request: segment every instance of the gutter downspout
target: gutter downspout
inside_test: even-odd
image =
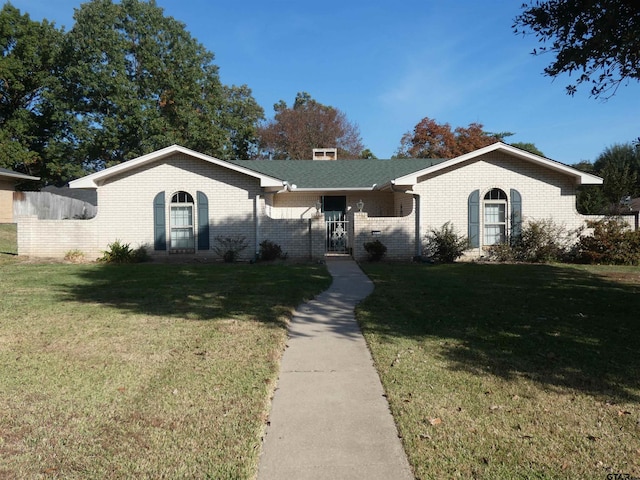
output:
[[[260,207],[261,195],[257,194],[255,197],[254,204],[255,232],[255,251],[254,260],[258,260],[259,256],[259,251],[261,224],[261,216]]]
[[[421,240],[421,208],[420,195],[416,193],[413,193],[413,196],[415,204],[415,258],[419,259],[422,255]]]

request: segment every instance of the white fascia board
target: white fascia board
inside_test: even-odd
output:
[[[69,182],[69,188],[90,188],[95,189],[105,180],[115,175],[122,173],[151,162],[157,161],[170,156],[176,153],[180,153],[247,175],[259,179],[261,187],[282,187],[284,181],[258,173],[253,170],[230,163],[195,151],[178,145],[173,145],[163,149],[155,151],[132,160],[126,161],[114,166]]]
[[[361,187],[337,188],[317,188],[313,187],[305,188],[297,187],[290,190],[293,192],[366,192],[375,190],[375,187],[365,187],[359,188]]]
[[[40,177],[31,176],[24,174],[23,174],[16,172],[7,172],[4,171],[0,172],[0,177],[10,178],[11,179],[15,181],[16,180],[20,181],[27,180],[31,180],[36,181],[40,180]]]
[[[415,185],[418,181],[418,177],[439,171],[456,165],[491,152],[499,150],[517,157],[573,177],[579,185],[584,184],[599,185],[603,183],[603,179],[594,175],[583,172],[574,168],[503,143],[498,142],[491,145],[457,157],[393,180],[392,183],[398,185]]]

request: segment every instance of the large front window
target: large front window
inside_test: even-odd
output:
[[[505,192],[499,189],[493,189],[484,196],[484,245],[493,245],[502,243],[506,240],[507,198]]]
[[[171,199],[170,220],[170,238],[171,244],[170,248],[173,250],[192,250],[195,248],[194,223],[194,204],[193,197],[187,192],[181,191],[174,194]]]

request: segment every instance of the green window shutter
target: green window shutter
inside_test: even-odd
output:
[[[522,201],[521,194],[515,189],[510,189],[511,213],[511,237],[514,238],[521,236],[522,232]]]
[[[197,193],[197,204],[198,226],[198,250],[207,250],[210,248],[209,231],[209,217],[208,198],[203,192],[199,191]]]
[[[475,190],[468,196],[468,237],[471,248],[479,248],[479,229],[480,223],[479,219],[480,211],[480,207],[479,190]]]
[[[166,250],[166,230],[165,207],[165,193],[164,191],[157,194],[154,199],[154,250]]]

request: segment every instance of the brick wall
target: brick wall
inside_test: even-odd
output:
[[[323,216],[315,216],[311,218],[283,219],[274,219],[264,215],[260,220],[260,225],[259,229],[260,241],[264,240],[268,240],[278,244],[282,249],[283,253],[287,254],[289,258],[307,260],[318,260],[324,258],[325,248],[325,234]]]
[[[253,259],[262,240],[270,240],[279,244],[290,258],[317,259],[324,256],[326,235],[323,217],[317,215],[315,205],[321,194],[304,192],[263,193],[258,180],[250,176],[180,154],[109,180],[98,190],[98,215],[90,220],[39,221],[28,217],[18,219],[18,252],[22,255],[63,257],[69,250],[81,250],[89,258],[98,257],[115,239],[135,247],[146,245],[152,254],[167,256],[169,252],[153,252],[154,231],[153,204],[155,196],[162,190],[165,194],[165,214],[169,239],[169,217],[171,196],[178,191],[186,191],[196,199],[198,190],[207,195],[209,204],[210,246],[215,246],[215,236],[244,235],[250,246],[242,253],[241,260]],[[387,259],[410,260],[416,253],[416,224],[420,225],[419,238],[421,242],[426,232],[451,221],[460,234],[467,235],[468,196],[478,188],[481,199],[491,188],[500,188],[508,195],[511,188],[518,190],[522,197],[522,213],[525,219],[551,219],[571,230],[584,224],[585,217],[577,213],[575,206],[575,187],[570,177],[498,152],[493,152],[450,171],[440,171],[420,179],[413,189],[419,201],[419,210],[412,194],[393,192],[378,192],[346,193],[353,256],[359,260],[366,258],[363,243],[378,239],[387,246]],[[213,251],[196,251],[195,256],[213,257]],[[356,212],[359,199],[364,202],[363,213]],[[198,225],[196,208],[194,224]]]
[[[438,172],[424,178],[413,189],[420,194],[421,228],[421,239],[431,228],[439,228],[449,220],[459,233],[467,236],[468,208],[468,198],[472,191],[479,190],[481,202],[486,193],[494,188],[502,189],[508,196],[512,188],[518,191],[522,198],[522,214],[524,220],[535,220],[550,219],[569,230],[582,226],[587,218],[576,211],[575,200],[576,188],[571,178],[565,175],[499,152],[492,152],[457,168]],[[482,213],[481,211],[480,240],[482,244]],[[510,218],[510,201],[506,218]],[[482,249],[476,249],[475,254],[480,254]]]
[[[357,260],[364,260],[368,257],[363,245],[368,242],[378,240],[388,248],[384,259],[410,261],[415,254],[415,213],[402,217],[369,217],[367,212],[353,214],[353,257]]]
[[[25,217],[18,217],[17,238],[19,255],[42,257],[63,258],[69,252],[73,250],[81,250],[87,259],[92,260],[102,256],[102,251],[106,249],[106,245],[99,245],[97,241],[98,237],[98,223],[95,219],[87,220],[38,220],[37,216],[29,216]]]
[[[0,223],[11,223],[14,221],[13,216],[13,185],[0,181]]]

